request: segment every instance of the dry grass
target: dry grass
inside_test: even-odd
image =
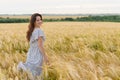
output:
[[[59,19],[68,17],[72,18],[83,17],[81,16],[43,16],[44,19],[57,19],[55,18]],[[10,16],[0,16],[0,17],[7,18],[7,17],[12,18],[30,18],[30,16],[15,16],[17,15],[13,16],[12,15]]]
[[[42,25],[42,29],[44,30],[46,36],[45,49],[46,52],[49,57],[51,65],[45,65],[43,66],[43,70],[42,77],[44,77],[44,80],[120,80],[120,23],[99,22],[47,22]],[[20,24],[0,24],[0,80],[28,80],[31,76],[26,73],[22,72],[18,72],[16,69],[16,64],[17,66],[18,62],[22,60],[24,62],[26,59],[26,54],[29,47],[29,45],[26,40],[25,37],[28,23],[22,23]]]

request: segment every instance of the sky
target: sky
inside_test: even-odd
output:
[[[120,0],[0,0],[0,14],[30,14],[38,12],[38,13],[45,14],[93,14],[110,13],[118,13],[119,15],[120,11]]]

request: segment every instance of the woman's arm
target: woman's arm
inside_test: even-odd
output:
[[[48,62],[48,58],[46,54],[45,53],[44,46],[43,48],[42,41],[42,37],[41,35],[38,39],[38,46],[44,57],[45,62],[47,63]]]

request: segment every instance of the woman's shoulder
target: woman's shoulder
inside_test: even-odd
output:
[[[33,33],[43,32],[44,31],[39,28],[37,28],[33,30]]]
[[[35,32],[39,31],[43,32],[44,31],[40,28],[37,28],[36,27]]]
[[[34,30],[32,34],[35,35],[44,34],[44,31],[42,29],[38,28],[34,29]]]

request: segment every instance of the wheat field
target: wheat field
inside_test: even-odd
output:
[[[40,79],[41,77],[45,80],[120,80],[120,23],[104,22],[44,22],[42,26],[40,27],[43,29],[46,36],[46,40],[44,45],[45,51],[49,58],[50,64],[50,65],[43,64],[43,70],[42,74],[37,78]],[[26,72],[21,71],[17,71],[16,67],[19,61],[21,61],[25,62],[26,58],[26,56],[29,46],[29,42],[28,44],[25,37],[26,35],[27,27],[28,23],[12,23],[10,24],[0,24],[0,80],[27,80],[31,79],[31,75],[26,73]]]
[[[43,15],[43,18],[46,19],[55,19],[68,18],[73,18],[74,19],[78,17],[80,18],[81,17],[85,17],[83,16],[70,16],[72,15],[68,16],[61,16],[55,15],[57,16],[51,15],[53,16],[49,15],[51,16]],[[28,18],[29,20],[30,16],[26,16],[25,14],[25,16],[23,15],[19,16],[21,15],[11,15],[7,16],[9,15],[5,16],[0,15],[0,17],[5,18],[9,18],[7,17],[12,18],[18,18],[23,19]]]

